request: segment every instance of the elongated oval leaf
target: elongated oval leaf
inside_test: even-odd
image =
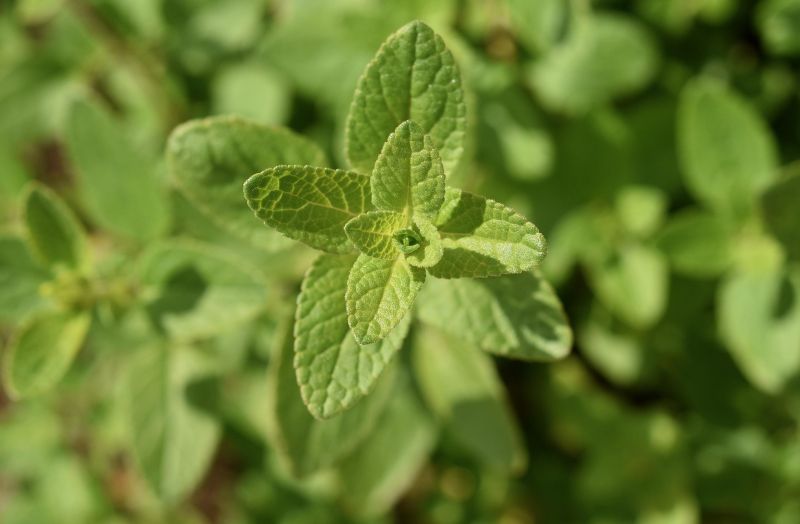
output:
[[[566,316],[554,290],[538,272],[477,280],[469,279],[448,280],[431,279],[421,293],[418,309],[419,318],[424,322],[440,329],[453,336],[497,355],[531,361],[548,361],[565,357],[571,349],[573,337]]]
[[[446,48],[441,38],[422,22],[414,21],[400,29],[386,40],[359,80],[347,120],[347,156],[352,167],[362,173],[370,173],[387,139],[399,124],[407,120],[413,120],[432,138],[434,146],[439,150],[445,171],[449,175],[454,172],[463,153],[466,124],[466,111],[460,76],[452,55]]]
[[[314,143],[286,129],[263,125],[240,118],[224,116],[191,121],[178,127],[169,138],[167,152],[170,172],[187,198],[216,223],[230,233],[263,249],[272,250],[287,246],[287,241],[283,237],[259,224],[248,209],[242,196],[242,185],[252,175],[274,166],[296,164],[325,165],[324,154]]]
[[[399,125],[395,131],[389,136],[377,160],[371,176],[371,187],[372,201],[375,207],[382,210],[388,210],[407,215],[419,214],[429,219],[434,219],[444,199],[445,183],[444,170],[438,153],[430,137],[413,121],[406,121]]]
[[[45,393],[57,384],[68,370],[83,343],[90,325],[91,318],[88,313],[60,312],[52,312],[33,319],[21,328],[4,355],[3,378],[5,390],[14,398],[23,398]]]
[[[48,277],[47,271],[34,260],[25,242],[20,238],[8,235],[0,235],[0,322],[20,322],[30,314],[45,307],[46,303],[39,291],[41,285]]]
[[[372,257],[389,260],[393,260],[399,255],[394,236],[396,232],[402,229],[407,225],[408,219],[406,215],[392,211],[373,211],[361,215],[349,221],[345,226],[346,235],[359,251]]]
[[[448,188],[443,205],[435,222],[442,239],[443,255],[439,263],[429,269],[431,274],[440,278],[485,277],[524,272],[537,267],[546,254],[546,241],[536,226],[511,209],[497,202],[453,188]]]
[[[411,309],[417,293],[425,280],[425,270],[410,266],[402,255],[393,260],[386,260],[374,258],[361,254],[353,265],[348,278],[346,294],[346,303],[348,322],[357,342],[362,345],[374,343],[386,337]]]
[[[70,113],[65,134],[70,158],[75,166],[81,193],[92,216],[100,225],[117,234],[141,240],[152,239],[165,230],[168,220],[166,196],[162,183],[159,179],[156,160],[136,149],[130,142],[124,129],[98,106],[85,102],[77,102]]]
[[[356,257],[324,254],[317,259],[304,278],[300,294],[298,298],[294,330],[294,365],[302,397],[311,414],[320,419],[328,418],[351,407],[372,389],[386,366],[401,346],[410,325],[410,316],[406,316],[394,330],[381,342],[364,346],[358,345],[349,328],[345,303],[348,276]]]
[[[314,248],[333,253],[348,253],[354,250],[343,228],[347,222],[362,213],[369,210],[370,202],[369,178],[354,172],[306,166],[278,166],[254,175],[244,183],[244,193],[248,204],[258,218],[290,238],[301,241]]]
[[[716,210],[737,213],[749,210],[759,192],[775,179],[777,172],[777,155],[773,138],[766,124],[751,106],[742,98],[718,83],[710,80],[700,80],[688,84],[682,92],[678,114],[678,143],[681,163],[686,184],[695,197]]]
[[[24,205],[25,221],[28,241],[32,251],[42,264],[53,269],[59,266],[70,269],[81,270],[87,267],[89,258],[84,231],[77,219],[68,207],[55,193],[44,187],[38,185],[33,187],[27,195]]]

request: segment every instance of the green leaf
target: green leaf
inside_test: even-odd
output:
[[[445,424],[454,439],[486,466],[504,472],[520,472],[525,468],[527,461],[527,452],[521,439],[520,430],[508,404],[502,384],[490,357],[473,346],[454,341],[431,329],[424,329],[417,334],[413,348],[412,361],[423,395],[429,406]]]
[[[440,261],[443,255],[443,248],[440,235],[434,224],[427,219],[421,216],[414,217],[414,232],[419,238],[419,248],[406,253],[406,260],[413,266],[427,268],[433,267]]]
[[[548,50],[558,39],[565,23],[569,5],[561,0],[541,0],[534,2],[523,0],[509,0],[508,5],[511,15],[510,20],[521,42],[529,51],[534,53]]]
[[[286,122],[292,108],[291,91],[287,81],[280,75],[260,62],[245,61],[224,67],[215,75],[212,87],[214,112],[218,114],[233,114],[252,119],[263,124],[278,124]],[[279,163],[274,164],[295,163],[303,163],[320,164],[311,160]],[[267,128],[271,132],[275,129]]]
[[[757,24],[766,48],[772,53],[779,55],[800,55],[800,0],[766,0],[758,4],[757,19]]]
[[[301,241],[317,249],[338,254],[353,252],[353,247],[343,230],[347,221],[370,209],[369,178],[353,172],[306,166],[278,166],[254,175],[245,182],[244,189],[246,201],[258,218],[290,238]]]
[[[333,466],[359,446],[374,428],[392,393],[395,376],[389,369],[383,373],[370,395],[347,411],[324,420],[318,420],[312,417],[300,394],[292,362],[293,342],[291,321],[279,330],[269,368],[269,392],[265,408],[271,418],[268,435],[270,443],[293,475],[300,478]]]
[[[351,166],[359,172],[370,173],[390,134],[404,121],[413,119],[432,140],[434,147],[439,150],[445,171],[450,176],[455,170],[463,153],[466,124],[466,110],[459,72],[453,58],[441,38],[422,22],[414,21],[400,29],[386,40],[359,80],[347,120],[346,152]]]
[[[8,235],[0,235],[0,324],[6,321],[13,322],[19,322],[32,313],[41,309],[45,306],[45,302],[39,293],[40,287],[48,277],[47,272],[32,257],[27,245],[19,238]]]
[[[800,260],[800,210],[800,171],[783,178],[767,190],[762,197],[761,204],[766,225],[773,235],[781,242],[788,257],[794,260]]]
[[[718,297],[718,323],[721,335],[734,359],[745,376],[758,388],[769,393],[778,393],[800,368],[800,275],[796,270],[791,273],[761,269],[751,269],[732,273],[722,283]]]
[[[325,165],[324,153],[313,143],[286,129],[267,126],[236,117],[214,117],[185,123],[172,132],[168,142],[167,155],[170,171],[186,198],[216,223],[235,236],[266,250],[274,250],[285,247],[288,243],[283,237],[254,220],[242,197],[242,185],[251,176],[268,168],[288,164],[300,164]]]
[[[364,346],[357,343],[349,328],[345,303],[348,275],[356,258],[352,256],[338,256],[324,254],[318,258],[305,276],[297,303],[294,332],[294,365],[302,397],[311,414],[320,419],[331,417],[349,408],[371,391],[382,372],[400,348],[410,325],[410,316],[406,316],[381,342]]]
[[[132,145],[125,130],[98,106],[82,101],[75,104],[70,111],[65,133],[70,158],[74,164],[81,195],[84,199],[91,214],[98,224],[114,233],[140,240],[149,240],[159,235],[167,228],[168,212],[165,192],[158,174],[155,159],[143,154]]]
[[[414,393],[409,380],[398,380],[390,401],[373,432],[338,468],[338,477],[343,488],[342,497],[345,505],[350,511],[359,515],[374,516],[385,514],[409,488],[427,461],[436,441],[436,426]]]
[[[53,388],[67,372],[84,341],[90,325],[91,318],[88,313],[60,312],[51,312],[32,319],[21,327],[4,354],[3,371],[4,388],[12,398],[23,398],[42,394]]]
[[[254,271],[229,255],[214,248],[197,243],[184,242],[154,245],[142,255],[138,272],[145,297],[150,297],[147,308],[156,325],[165,331],[175,340],[191,340],[209,337],[230,329],[253,318],[264,309],[269,298],[265,284]]]
[[[666,256],[669,262],[676,271],[690,276],[701,277],[711,277],[719,275],[729,267],[733,259],[732,229],[719,215],[700,210],[685,210],[673,216],[656,238],[656,245]]]
[[[575,18],[571,32],[563,43],[555,47],[532,69],[531,80],[544,105],[551,109],[568,113],[581,113],[603,104],[616,97],[636,92],[650,82],[657,70],[658,56],[653,40],[646,28],[633,19],[618,15],[601,14]]]
[[[204,412],[197,406],[194,397],[197,385],[215,374],[213,361],[194,348],[181,346],[169,347],[154,345],[140,348],[129,363],[125,392],[126,407],[125,411],[134,456],[146,480],[157,495],[171,504],[179,503],[201,480],[209,466],[221,434],[220,425],[212,415]]]
[[[554,290],[537,272],[476,280],[468,279],[447,280],[431,279],[421,293],[418,309],[419,318],[424,322],[491,353],[512,358],[534,361],[546,361],[563,358],[569,353],[572,343],[572,332],[568,324],[566,316]]]
[[[440,278],[485,277],[524,272],[537,267],[546,254],[546,243],[544,237],[535,226],[513,210],[494,201],[453,188],[447,188],[445,200],[436,221],[444,252],[440,262],[429,269],[431,274]]]
[[[687,187],[697,199],[718,211],[740,213],[751,209],[754,198],[777,176],[777,154],[773,138],[766,124],[746,100],[717,82],[710,80],[699,80],[687,84],[682,93],[678,113],[678,142],[680,158]]]
[[[345,232],[350,241],[354,244],[359,251],[372,257],[388,260],[394,260],[401,252],[398,247],[395,233],[403,229],[408,223],[408,216],[392,211],[372,211],[353,218],[345,226]]]
[[[444,199],[445,183],[445,175],[441,160],[432,140],[415,122],[405,121],[388,137],[375,164],[371,177],[371,192],[373,205],[378,209],[393,211],[409,216],[418,214],[430,219],[434,219]]]
[[[361,253],[349,273],[346,294],[346,306],[349,325],[358,343],[364,345],[379,341],[386,337],[411,309],[417,293],[425,280],[425,271],[409,265],[403,256],[399,256],[394,260],[375,259]]]
[[[53,192],[43,186],[35,185],[27,194],[24,204],[24,217],[28,241],[32,252],[42,264],[52,269],[59,267],[77,270],[85,270],[89,263],[89,254],[83,229],[75,216],[63,201]]]

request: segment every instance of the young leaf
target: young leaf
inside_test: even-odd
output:
[[[431,137],[434,147],[439,150],[446,174],[452,174],[456,168],[464,149],[464,138],[466,126],[466,110],[460,77],[453,56],[446,48],[441,38],[422,22],[413,21],[389,37],[366,68],[358,83],[347,121],[346,147],[348,160],[354,169],[363,173],[370,173],[390,134],[404,121],[413,120]]]
[[[525,272],[539,265],[546,253],[546,243],[544,237],[534,225],[512,210],[494,201],[453,188],[447,188],[445,200],[435,223],[442,238],[443,256],[439,263],[429,269],[431,275],[442,278],[486,277]]]
[[[4,322],[19,322],[35,311],[39,310],[45,306],[45,302],[39,292],[40,286],[48,277],[46,270],[39,265],[32,257],[27,245],[19,238],[7,235],[0,235],[0,324]]]
[[[789,258],[796,260],[800,260],[800,205],[800,172],[785,177],[766,191],[762,197],[761,203],[766,224],[770,231],[781,243]]]
[[[328,418],[349,408],[365,395],[371,391],[382,372],[402,344],[410,325],[410,316],[406,316],[381,342],[364,346],[357,344],[348,326],[345,298],[348,275],[355,260],[355,256],[339,256],[323,254],[317,259],[304,278],[300,294],[298,298],[294,330],[294,365],[302,397],[311,414],[320,419]]]
[[[135,149],[129,142],[127,134],[106,112],[96,105],[81,101],[75,104],[70,111],[65,134],[70,157],[75,166],[81,194],[85,199],[88,208],[97,223],[115,233],[141,240],[146,240],[158,236],[166,228],[168,220],[166,196],[158,176],[156,161]]]
[[[434,219],[444,199],[445,177],[441,159],[429,136],[414,121],[405,121],[389,136],[375,164],[371,177],[372,204],[378,209],[394,211],[409,216],[418,214],[430,219]]]
[[[255,220],[244,204],[241,185],[252,175],[277,165],[325,165],[324,154],[314,143],[286,129],[266,126],[237,117],[215,117],[187,122],[179,127],[169,136],[167,155],[170,171],[182,191],[192,203],[228,232],[263,249],[272,250],[285,246],[288,242],[275,232],[265,228]]]
[[[83,343],[90,325],[91,318],[88,313],[60,312],[51,312],[33,319],[23,326],[12,341],[4,356],[3,369],[3,378],[4,386],[9,395],[14,398],[23,398],[45,393],[57,384],[66,373]]]
[[[441,238],[438,231],[433,223],[423,216],[418,216],[414,218],[414,232],[419,238],[419,248],[407,253],[406,259],[410,265],[418,267],[429,268],[437,264],[441,259],[443,255],[443,248]]]
[[[245,182],[244,191],[247,202],[258,218],[290,238],[301,241],[317,249],[328,252],[340,254],[352,252],[353,248],[344,231],[345,224],[354,217],[369,210],[370,202],[369,178],[354,172],[306,166],[278,166],[254,175]]]
[[[381,515],[388,511],[408,488],[424,465],[435,445],[436,429],[434,422],[421,404],[408,380],[396,380],[397,384],[387,407],[373,432],[338,468],[338,476],[343,487],[342,496],[345,504],[353,513],[366,516]]]
[[[87,267],[89,258],[84,231],[77,219],[64,202],[53,192],[43,186],[35,185],[27,194],[24,205],[25,221],[28,241],[34,255],[46,266],[52,268],[62,266],[69,269],[82,270]]]
[[[507,402],[502,384],[490,357],[476,348],[466,344],[456,342],[431,329],[420,330],[415,338],[412,356],[412,361],[420,387],[429,407],[442,419],[453,438],[488,467],[505,472],[519,472],[525,468],[527,461],[527,452],[521,439],[520,430]]]
[[[372,257],[388,260],[394,260],[400,252],[396,244],[395,233],[403,229],[409,223],[406,215],[392,211],[373,211],[358,216],[349,221],[345,226],[345,232],[350,241],[354,244],[359,251]]]
[[[130,361],[126,386],[126,408],[133,451],[141,471],[155,493],[171,504],[177,503],[197,485],[208,468],[221,434],[219,423],[211,414],[203,412],[193,401],[194,386],[202,380],[214,375],[213,363],[195,348],[153,345],[140,348]]]
[[[759,192],[773,181],[777,173],[777,154],[773,138],[766,124],[755,110],[742,98],[718,83],[710,80],[699,80],[688,84],[682,92],[678,114],[678,143],[681,163],[687,186],[694,196],[715,210],[737,213],[749,210]]]
[[[358,343],[364,345],[379,341],[386,337],[411,309],[417,293],[425,279],[425,271],[409,265],[403,256],[397,256],[395,260],[376,259],[361,253],[349,273],[346,294],[346,306],[349,325]]]
[[[491,353],[507,357],[533,361],[546,361],[563,358],[569,353],[572,343],[572,333],[561,305],[552,287],[536,271],[522,274],[476,280],[470,279],[445,280],[432,279],[421,292],[418,309],[419,318],[424,322]]]
[[[335,465],[356,448],[373,430],[391,395],[395,378],[391,370],[384,371],[370,395],[347,411],[325,420],[317,420],[311,416],[301,397],[292,363],[293,342],[291,322],[287,322],[279,331],[270,363],[268,375],[269,391],[265,407],[271,418],[268,435],[269,441],[294,476],[301,478]]]

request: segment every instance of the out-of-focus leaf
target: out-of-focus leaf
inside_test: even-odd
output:
[[[631,233],[640,237],[646,237],[657,230],[664,218],[667,202],[663,193],[657,189],[646,186],[626,186],[617,194],[614,202],[616,214],[623,226]]]
[[[780,391],[789,379],[795,375],[800,367],[800,276],[797,272],[753,268],[740,270],[729,275],[722,284],[718,294],[717,312],[720,334],[743,373],[754,385],[765,392],[774,393]]]
[[[572,346],[572,333],[561,305],[552,287],[536,272],[483,279],[465,279],[451,280],[431,279],[423,290],[419,299],[418,314],[422,321],[447,332],[451,335],[497,355],[531,361],[559,359],[567,355]]]
[[[766,224],[769,229],[781,243],[786,253],[791,259],[800,260],[800,172],[784,177],[766,191],[762,197],[761,204]]]
[[[88,313],[58,312],[51,312],[29,320],[19,331],[4,354],[2,376],[5,388],[9,395],[15,398],[23,398],[43,394],[56,385],[68,370],[83,343],[90,325],[91,318]]]
[[[128,418],[128,430],[134,455],[141,471],[155,493],[170,504],[177,503],[193,489],[206,472],[220,437],[220,428],[216,419],[198,407],[202,400],[193,398],[193,389],[199,382],[215,373],[214,364],[195,348],[183,346],[169,346],[156,344],[139,348],[129,363],[126,386],[126,414]]]
[[[490,357],[471,345],[458,342],[429,328],[418,333],[415,339],[412,357],[414,368],[426,401],[459,443],[482,463],[491,468],[506,472],[519,472],[527,466],[527,455],[516,420],[507,403],[504,390]]]
[[[30,190],[26,197],[24,205],[25,221],[28,242],[34,255],[46,266],[52,269],[61,268],[77,270],[85,270],[89,263],[89,254],[84,231],[74,214],[56,194],[45,187],[36,185]]]
[[[749,104],[737,94],[715,81],[702,79],[687,84],[682,93],[678,115],[678,144],[683,173],[687,186],[697,199],[716,210],[736,214],[749,211],[756,197],[777,176],[777,155],[773,138],[766,124]]]
[[[75,167],[81,196],[85,201],[89,211],[98,224],[117,234],[144,241],[157,237],[166,229],[168,222],[168,212],[166,196],[155,159],[139,151],[130,141],[122,127],[98,105],[84,101],[75,102],[70,112],[65,131],[69,155]]]
[[[45,304],[39,293],[40,286],[47,278],[47,273],[32,257],[25,243],[19,238],[8,235],[0,235],[0,322],[9,321],[14,322],[22,320],[31,313],[42,308]]]
[[[763,41],[769,51],[778,55],[795,55],[800,54],[800,0],[766,0],[759,3],[757,23]]]
[[[214,111],[218,114],[232,114],[251,119],[264,124],[280,124],[285,122],[291,111],[291,93],[285,80],[277,73],[256,63],[242,63],[225,68],[218,73],[212,86]],[[311,163],[311,159],[305,162]]]
[[[310,141],[285,129],[266,126],[240,118],[223,116],[189,122],[176,129],[169,138],[167,149],[170,172],[187,198],[214,221],[232,234],[267,250],[276,250],[289,244],[279,234],[264,227],[249,211],[242,193],[242,185],[251,175],[281,164],[300,164],[325,165],[324,153]]]
[[[644,87],[654,75],[659,58],[651,36],[646,28],[633,19],[619,15],[599,14],[578,19],[570,33],[563,43],[553,48],[532,69],[531,79],[543,103],[550,109],[570,113],[581,113],[619,96],[630,94]]]
[[[674,215],[659,234],[656,240],[657,246],[666,256],[670,264],[676,271],[690,276],[711,277],[721,274],[731,264],[733,256],[732,231],[723,218],[703,210],[687,210]]]
[[[525,0],[509,0],[508,4],[510,9],[512,23],[520,40],[531,52],[544,52],[556,43],[565,27],[568,11],[568,4],[560,0],[541,0],[533,2]]]

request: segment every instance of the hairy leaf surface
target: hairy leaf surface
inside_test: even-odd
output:
[[[394,260],[400,253],[396,244],[395,233],[405,227],[408,221],[406,215],[392,211],[371,211],[354,218],[345,225],[345,231],[347,236],[360,252],[372,257],[390,260]]]

